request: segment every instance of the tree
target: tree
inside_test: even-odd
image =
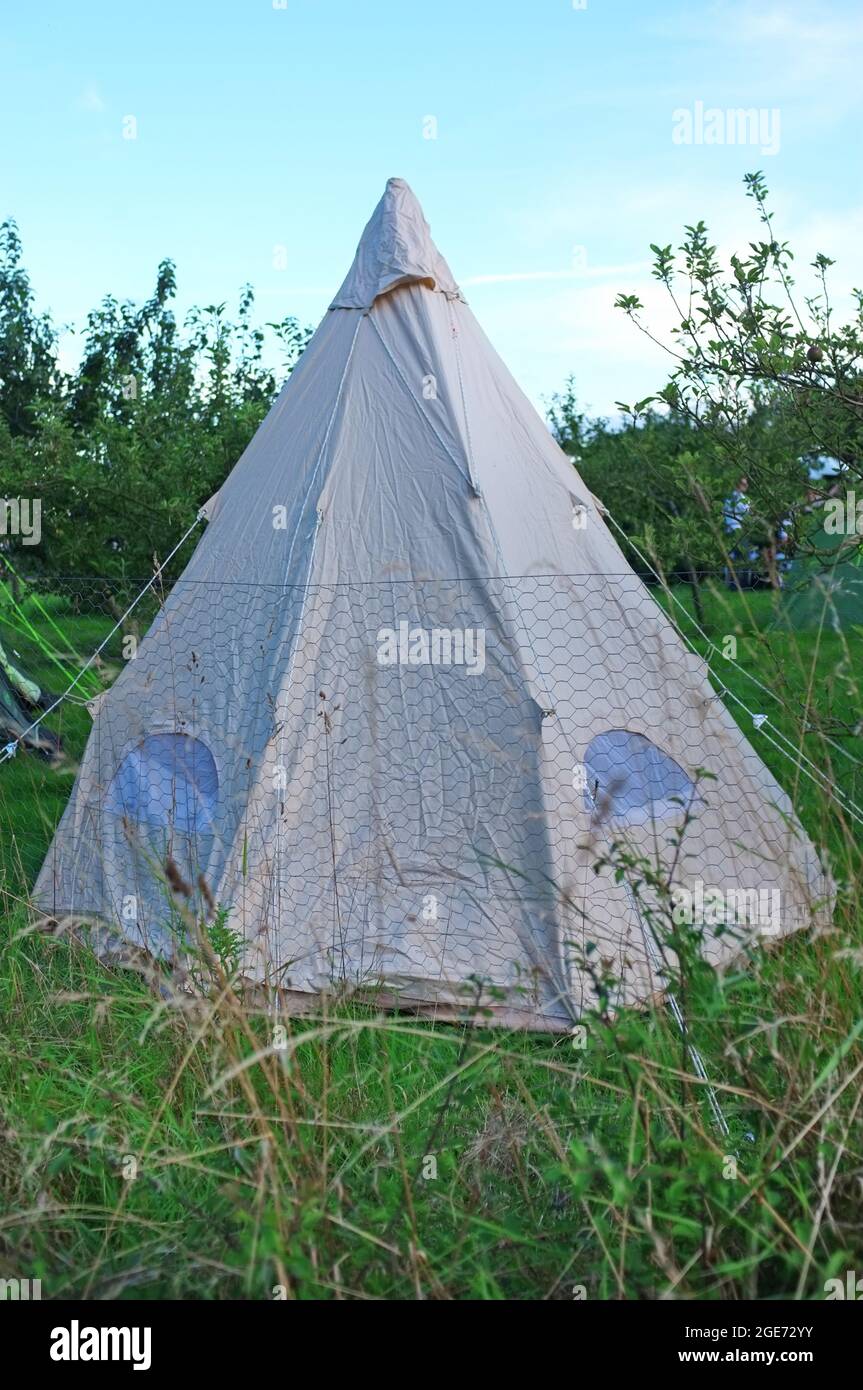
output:
[[[0,415],[5,421],[10,435],[32,435],[36,428],[36,413],[39,403],[55,394],[60,384],[56,360],[56,333],[48,316],[37,314],[34,307],[34,296],[27,273],[21,263],[22,249],[16,222],[8,219],[0,224]]]
[[[794,257],[787,243],[778,241],[762,173],[745,176],[746,193],[756,204],[763,239],[749,243],[748,253],[731,256],[727,269],[720,264],[704,221],[687,227],[681,247],[652,245],[654,277],[666,288],[678,321],[668,342],[661,342],[642,318],[644,307],[636,295],[619,295],[617,304],[641,331],[666,349],[672,361],[668,382],[658,394],[625,409],[634,420],[647,408],[663,403],[722,449],[740,479],[746,479],[751,504],[746,525],[753,537],[786,526],[794,542],[805,549],[813,518],[811,499],[819,496],[819,484],[809,478],[809,461],[825,455],[833,459],[845,480],[863,481],[863,291],[854,290],[851,318],[837,326],[828,283],[832,259],[820,252],[812,263],[816,288],[801,302],[792,273]]]
[[[224,303],[192,310],[181,328],[171,307],[176,294],[176,268],[167,258],[159,265],[153,294],[141,307],[108,295],[88,317],[79,370],[64,378],[56,364],[56,335],[47,317],[37,317],[14,224],[6,223],[0,245],[0,462],[6,495],[41,499],[42,537],[39,547],[26,547],[20,537],[6,536],[3,550],[15,566],[50,581],[69,575],[107,583],[85,587],[94,602],[119,608],[190,527],[203,503],[217,491],[261,422],[283,380],[301,355],[311,334],[292,317],[265,326],[275,338],[283,359],[280,372],[264,361],[266,330],[253,324],[254,296],[250,286],[242,288],[236,322],[227,315]]]
[[[702,436],[685,416],[674,410],[663,413],[649,408],[613,427],[606,419],[589,420],[578,407],[572,378],[563,394],[553,398],[550,421],[557,440],[573,460],[588,488],[599,497],[629,541],[620,541],[635,570],[646,571],[639,550],[654,567],[691,585],[697,613],[702,617],[699,585],[703,575],[721,568],[727,558],[723,520],[726,502],[735,487],[735,470],[723,453],[711,440]]]

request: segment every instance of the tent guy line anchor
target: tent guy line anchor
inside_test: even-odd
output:
[[[115,624],[111,630],[96,648],[69,685],[14,742],[3,749],[0,764],[7,760],[16,752],[19,744],[31,733],[55,710],[68,699],[83,677],[144,596],[152,587],[167,566],[205,516],[201,509],[192,524],[171,551],[164,561],[160,563],[149,580]]]
[[[829,792],[852,818],[863,825],[863,809],[834,782],[780,730],[771,725],[777,736],[787,748],[768,737],[768,741],[823,791]],[[663,583],[662,578],[633,540],[629,537],[607,508],[603,508],[603,513],[656,579],[667,591],[672,601],[695,627],[712,652],[720,652],[718,648],[680,601]],[[745,711],[753,721],[755,728],[760,730],[768,718],[763,715],[758,715],[738,696],[724,685],[720,677],[716,677],[729,697]],[[732,658],[723,658],[781,705],[781,698]],[[689,636],[675,623],[675,629],[695,656],[703,660]],[[858,760],[842,748],[838,749],[856,764]],[[809,771],[804,764],[815,771]]]
[[[602,507],[602,514],[607,517],[618,532],[636,553],[662,587],[666,588],[672,601],[684,614],[705,642],[711,652],[722,654],[717,646],[677,597],[664,583],[662,578],[631,538],[626,533],[607,508]],[[723,656],[723,660],[727,661],[763,693],[776,702],[787,712],[787,708],[779,695],[735,659]],[[846,758],[857,766],[863,766],[863,760],[857,758],[827,735],[822,735],[828,743]],[[749,713],[752,713],[744,702],[730,690],[726,692]],[[691,640],[685,633],[678,629],[694,654],[699,655]],[[797,751],[785,735],[781,735],[793,750],[796,757]],[[800,756],[812,766],[818,767],[800,752]]]

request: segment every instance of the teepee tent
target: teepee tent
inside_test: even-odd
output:
[[[835,536],[828,533],[822,524],[809,538],[815,553],[794,560],[785,581],[782,608],[779,617],[780,625],[803,630],[819,629],[845,631],[851,635],[853,627],[863,625],[863,561],[858,537]]]
[[[169,900],[178,887],[203,915],[215,904],[242,942],[244,974],[279,986],[297,1009],[341,983],[361,986],[385,1002],[446,1015],[478,997],[502,1021],[565,1029],[594,1001],[597,970],[615,977],[615,1003],[643,1000],[664,988],[662,969],[650,938],[648,889],[634,890],[614,856],[644,857],[683,886],[705,921],[704,901],[748,904],[744,928],[707,931],[703,950],[718,963],[733,957],[755,919],[749,907],[770,904],[755,930],[780,935],[809,922],[827,890],[814,851],[795,821],[788,800],[725,710],[706,673],[626,563],[592,498],[485,338],[431,237],[417,201],[404,180],[391,179],[366,228],[347,278],[270,414],[206,512],[207,530],[145,639],[99,707],[76,785],[34,892],[41,911],[84,918],[163,957],[178,949]]]
[[[57,736],[44,729],[37,720],[34,724],[33,713],[47,708],[50,699],[37,683],[25,674],[0,643],[0,746],[10,739],[50,760],[59,752],[60,742]]]

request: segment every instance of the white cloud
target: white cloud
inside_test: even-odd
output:
[[[568,284],[536,283],[532,276],[502,286],[491,276],[470,297],[471,305],[494,344],[540,411],[552,392],[561,388],[568,374],[575,374],[579,402],[592,413],[615,414],[615,400],[633,402],[664,386],[674,358],[643,334],[614,303],[618,292],[637,295],[644,307],[638,318],[659,342],[673,348],[671,331],[680,320],[665,290],[651,275],[644,261],[597,268],[595,279]],[[704,215],[721,264],[727,269],[730,253],[747,254],[749,242],[762,238],[756,207],[737,186],[712,191],[670,182],[661,189],[632,187],[625,192],[627,205],[650,209],[646,216],[629,219],[633,250],[643,249],[649,239],[680,245],[684,223]],[[788,194],[778,191],[771,199],[777,238],[789,242],[793,253],[794,294],[805,320],[805,299],[819,288],[811,262],[819,250],[837,262],[828,275],[835,324],[842,324],[854,309],[849,291],[859,282],[859,247],[863,238],[863,206],[832,214],[796,207]],[[657,202],[664,208],[660,225],[656,225]]]
[[[863,14],[840,5],[820,4],[817,8],[810,3],[772,4],[757,0],[723,0],[699,13],[687,11],[686,15],[659,24],[656,29],[670,38],[736,50],[741,73],[757,79],[765,86],[776,85],[790,97],[803,88],[816,93],[821,82],[831,81],[830,101],[837,103],[837,112],[860,103],[859,65],[863,33]]]
[[[94,83],[90,83],[85,87],[78,100],[78,105],[80,109],[90,112],[101,112],[105,110],[105,103],[97,87]]]
[[[730,36],[733,42],[744,43],[764,41],[772,43],[780,42],[796,46],[801,45],[840,48],[863,41],[863,15],[830,15],[829,10],[815,14],[811,3],[804,6],[784,6],[744,3],[726,7],[732,31]]]
[[[677,39],[720,42],[740,46],[759,42],[825,46],[840,48],[863,41],[863,15],[823,3],[817,9],[810,3],[780,4],[754,0],[720,0],[715,4],[659,20],[651,26],[654,31]]]
[[[591,266],[585,265],[580,268],[557,270],[540,270],[515,272],[480,274],[460,279],[459,284],[463,288],[492,284],[579,280],[629,275],[643,271],[647,266],[643,262],[625,265]]]

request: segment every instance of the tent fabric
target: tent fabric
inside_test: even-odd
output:
[[[378,297],[401,285],[417,282],[451,297],[460,297],[460,292],[448,266],[431,240],[430,229],[412,192],[403,179],[390,179],[385,197],[380,201],[364,231],[352,268],[330,308],[369,309]]]
[[[813,530],[809,538],[816,553],[795,558],[785,578],[778,624],[792,628],[849,631],[855,626],[863,625],[863,558],[858,537],[835,536],[827,532],[823,524]]]
[[[243,944],[242,968],[248,979],[280,987],[296,1008],[343,984],[373,991],[377,999],[449,1017],[478,1003],[500,1022],[565,1030],[596,1000],[595,953],[615,976],[614,1005],[643,1001],[664,987],[645,937],[650,902],[637,903],[614,867],[622,832],[628,853],[712,885],[780,893],[782,934],[823,918],[830,887],[786,797],[718,699],[702,661],[692,655],[625,560],[580,479],[487,341],[433,244],[419,206],[403,180],[391,180],[364,233],[347,280],[259,431],[210,505],[205,535],[140,647],[99,706],[76,784],[34,892],[41,911],[97,921],[125,942],[172,954],[170,889],[159,866],[178,853],[202,914],[214,900]],[[186,775],[188,758],[161,757],[162,739],[182,736],[208,752],[214,773]],[[729,931],[706,936],[703,952],[718,966],[737,956],[741,942]],[[678,793],[697,790],[682,854],[675,840]],[[602,784],[594,803],[583,791],[591,771]],[[152,824],[154,796],[165,814]]]
[[[60,738],[36,724],[37,711],[44,710],[52,698],[16,664],[0,643],[0,749],[7,740],[18,741],[27,749],[49,759],[54,758],[60,751]]]

